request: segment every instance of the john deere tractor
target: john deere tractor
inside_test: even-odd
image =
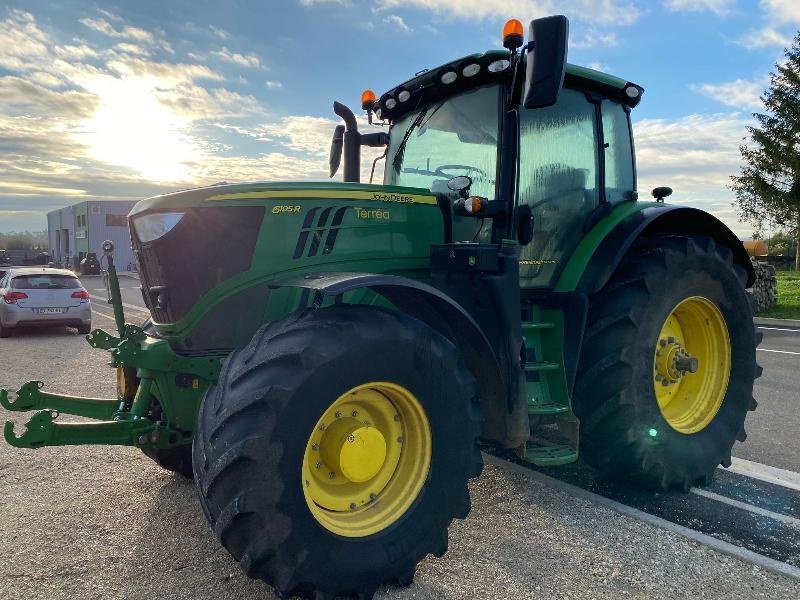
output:
[[[474,54],[423,72],[377,97],[367,90],[361,99],[375,130],[361,133],[350,109],[334,104],[344,123],[335,129],[331,152],[331,175],[342,165],[343,183],[255,183],[206,187],[142,200],[130,213],[131,237],[151,318],[144,327],[125,322],[110,242],[105,248],[117,333],[94,330],[87,338],[91,346],[108,350],[117,373],[117,399],[76,398],[45,392],[41,382],[27,382],[13,398],[3,389],[0,400],[7,410],[37,410],[19,436],[10,422],[5,427],[6,442],[22,448],[76,444],[133,445],[164,467],[195,479],[199,500],[213,532],[249,576],[271,583],[279,594],[324,598],[352,594],[368,598],[381,583],[408,585],[421,558],[447,552],[449,523],[470,513],[467,483],[483,469],[479,441],[508,449],[535,465],[558,465],[581,458],[607,476],[664,490],[708,483],[720,463],[728,467],[734,440],[744,440],[744,416],[757,405],[752,397],[757,339],[746,289],[753,281],[752,266],[738,238],[715,217],[691,207],[665,204],[670,188],[657,188],[651,201],[638,199],[630,114],[642,97],[643,87],[623,79],[566,63],[567,19],[556,15],[531,22],[527,44],[520,21],[506,25],[503,50]],[[384,184],[361,184],[360,147],[385,147]],[[59,423],[58,413],[88,417],[88,423]]]

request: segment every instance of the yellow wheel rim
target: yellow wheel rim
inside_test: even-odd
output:
[[[724,317],[716,305],[704,297],[694,296],[685,299],[673,309],[662,326],[655,348],[653,385],[659,408],[664,418],[673,429],[685,435],[702,431],[715,417],[721,406],[727,390],[731,368],[730,338]]]
[[[426,413],[415,396],[404,387],[389,382],[373,382],[356,387],[341,395],[324,413],[309,436],[302,465],[303,490],[308,507],[317,521],[329,531],[347,537],[363,537],[382,531],[400,518],[415,501],[428,475],[431,457],[431,433]]]

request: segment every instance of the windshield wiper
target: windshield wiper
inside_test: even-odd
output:
[[[397,172],[399,172],[402,162],[406,145],[411,135],[416,128],[420,126],[423,122],[427,123],[441,107],[444,103],[444,99],[435,107],[430,116],[426,121],[425,118],[430,107],[430,105],[424,108],[417,116],[406,131],[403,138],[396,151],[392,161],[393,168]]]

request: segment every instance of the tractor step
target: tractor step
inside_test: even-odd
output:
[[[560,365],[558,363],[542,361],[540,362],[532,362],[525,365],[525,372],[533,372],[552,371],[560,369]]]
[[[528,415],[555,415],[567,413],[569,412],[569,407],[565,405],[553,402],[538,402],[534,400],[529,400],[528,405]]]
[[[555,323],[545,322],[522,322],[522,327],[523,331],[527,331],[548,329],[552,329],[555,327]]]
[[[524,459],[538,466],[553,466],[567,464],[575,461],[578,457],[577,451],[571,446],[564,444],[555,444],[549,445],[541,444],[537,444],[529,442],[526,446]]]

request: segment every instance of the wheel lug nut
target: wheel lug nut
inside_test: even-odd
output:
[[[377,497],[378,496],[374,493],[370,493],[370,495],[369,496],[371,501],[375,501]]]
[[[663,378],[661,382],[664,387],[666,387],[670,385],[670,382],[665,378],[664,380]]]
[[[333,472],[329,472],[329,479],[333,480],[334,479],[336,478],[336,474]]]
[[[319,449],[319,444],[316,443],[312,445],[312,450],[314,451],[318,451]]]
[[[322,467],[322,463],[323,462],[319,461],[315,464],[315,468],[318,469],[320,469]]]
[[[342,414],[340,411],[336,411],[335,414],[335,418],[341,418]]]
[[[358,416],[358,412],[357,410],[353,410],[351,414],[352,417],[356,417]]]
[[[402,444],[404,442],[404,438],[403,436],[399,436],[397,439],[397,442]]]
[[[662,375],[658,374],[655,375],[655,380],[658,381],[662,381],[663,378]]]
[[[319,429],[320,431],[324,431],[326,428],[326,426],[323,422],[321,425],[320,423]]]
[[[663,338],[659,340],[659,344],[662,346],[666,346],[667,345],[667,341]]]
[[[357,507],[356,503],[351,503],[350,505],[350,509],[353,510],[355,510]]]
[[[667,340],[667,343],[672,344],[673,344],[677,341],[676,340],[675,338],[670,336]]]
[[[400,416],[399,414],[395,414],[393,418],[394,418],[394,421],[400,421]]]

